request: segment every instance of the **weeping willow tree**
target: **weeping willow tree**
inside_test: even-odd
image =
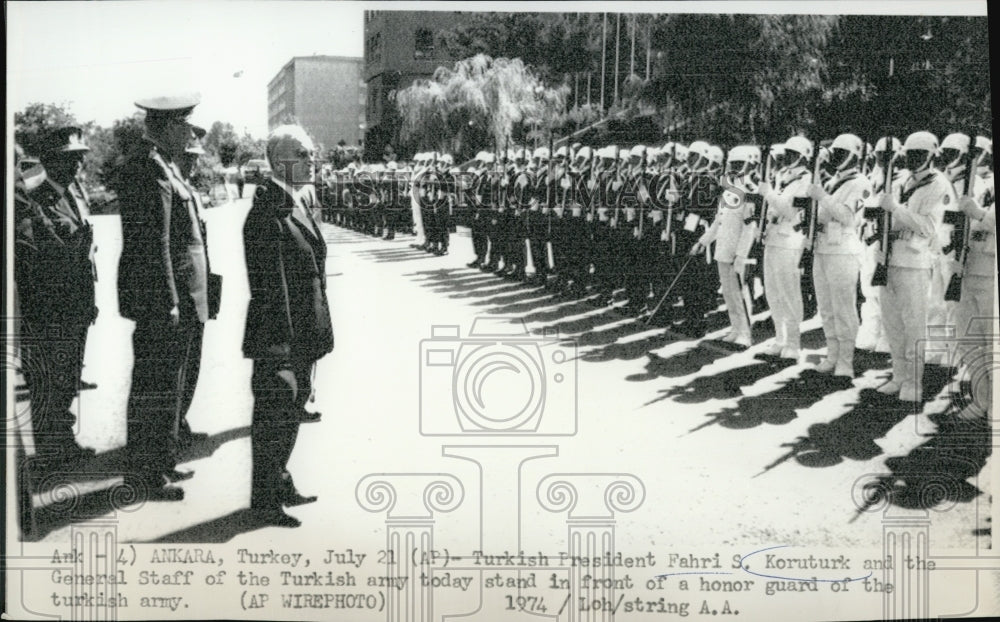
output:
[[[479,54],[455,63],[453,68],[439,67],[430,80],[418,80],[410,86],[392,94],[402,117],[401,138],[423,149],[445,150],[464,155],[503,144],[506,138],[518,133],[524,134],[527,129],[551,128],[558,123],[565,110],[570,89],[566,84],[553,88],[546,86],[536,74],[519,59],[494,58]]]

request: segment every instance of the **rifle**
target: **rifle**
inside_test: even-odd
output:
[[[883,287],[887,285],[888,268],[892,249],[891,240],[892,218],[891,213],[877,207],[873,212],[880,220],[879,226],[881,230],[881,243],[883,254],[883,260],[876,267],[871,283],[872,287]],[[886,193],[892,193],[893,163],[894,158],[891,154],[886,166],[884,188]],[[887,149],[892,150],[891,137],[886,136]],[[866,209],[866,217],[868,213]]]
[[[505,147],[502,155],[503,159],[501,165],[501,177],[498,181],[500,184],[500,206],[505,212],[509,205],[509,184],[501,182],[507,181],[507,156],[509,152],[509,146],[510,138],[509,136],[505,138]]]
[[[641,240],[643,233],[643,221],[644,217],[643,212],[643,201],[640,195],[640,190],[645,186],[645,177],[647,164],[648,150],[644,151],[641,159],[639,176],[636,191],[637,204],[638,232],[637,238]]]
[[[750,249],[747,256],[748,262],[744,269],[743,279],[746,283],[749,279],[750,273],[748,267],[752,265],[757,265],[759,270],[763,255],[763,249],[764,231],[767,224],[766,203],[760,193],[748,193],[746,199],[754,205],[753,213],[743,221],[745,226],[757,222],[757,229],[752,240]],[[765,143],[762,153],[762,159],[764,168],[762,181],[768,181],[770,173],[770,145]]]
[[[549,157],[546,184],[546,203],[548,211],[547,228],[547,238],[551,240],[552,224],[552,210],[554,209],[556,188],[554,182],[553,175],[553,161],[555,157],[553,150],[554,145],[552,132],[550,133],[549,140]]]
[[[594,191],[598,189],[598,181],[594,179],[597,159],[598,159],[597,154],[592,152],[589,166],[588,179],[588,183],[593,183],[593,188],[588,188],[588,197],[590,205],[590,216],[591,224],[596,218],[596,208],[597,200],[599,193]]]
[[[618,228],[620,215],[620,200],[621,178],[620,149],[616,144],[615,151],[615,173],[614,180],[612,183],[612,190],[615,182],[619,183],[619,190],[614,192],[614,218],[613,220],[614,228]]]
[[[816,236],[816,222],[817,218],[818,202],[812,199],[807,199],[808,202],[803,213],[804,217],[804,221],[801,226],[806,229],[806,238],[800,263],[800,267],[807,270],[813,260],[813,252]],[[819,145],[817,144],[814,149],[812,163],[812,183],[819,183],[820,173]]]
[[[971,224],[962,212],[958,212],[962,217],[960,223],[956,225],[956,229],[961,228],[962,235],[956,258],[960,265],[960,269],[952,275],[943,298],[947,301],[956,302],[960,300],[963,279],[968,257],[968,252],[971,230]],[[975,171],[977,164],[977,158],[972,154],[975,142],[975,133],[970,131],[969,136],[970,141],[966,159],[966,172],[963,195],[970,198],[974,192]]]

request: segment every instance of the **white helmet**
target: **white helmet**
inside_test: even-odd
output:
[[[445,153],[439,156],[439,161],[448,165],[454,164],[453,156],[449,153]]]
[[[707,150],[707,157],[710,163],[721,166],[724,162],[724,154],[722,149],[715,145],[710,145]]]
[[[567,146],[563,145],[558,148],[555,153],[555,157],[569,157],[569,150]]]
[[[532,157],[534,159],[548,160],[550,156],[548,147],[539,147],[534,150]]]
[[[588,161],[592,158],[593,154],[593,150],[588,146],[583,146],[577,151],[575,155],[575,159],[578,160],[582,159]]]
[[[813,154],[813,143],[808,139],[802,136],[793,136],[784,143],[785,151],[794,151],[800,154],[806,159],[811,159]]]
[[[687,148],[688,152],[693,152],[698,154],[706,158],[710,157],[708,151],[710,145],[706,142],[701,140],[696,140],[690,144]]]
[[[637,157],[641,158],[648,149],[642,144],[633,146],[629,152],[629,157]]]
[[[968,151],[970,140],[968,135],[960,133],[951,133],[942,140],[940,147],[942,150],[947,149],[953,149],[963,154],[967,153]]]
[[[992,155],[992,140],[984,136],[977,136],[976,139],[975,146],[980,149],[989,154]]]
[[[933,133],[926,131],[919,131],[911,134],[907,137],[902,147],[903,151],[918,150],[928,151],[931,155],[935,155],[938,150],[938,139]]]
[[[731,147],[727,155],[727,162],[750,162],[749,146],[743,145]]]
[[[853,134],[847,133],[837,135],[829,149],[841,149],[849,152],[860,158],[864,149],[864,141],[859,137]]]
[[[673,151],[675,159],[679,161],[683,161],[687,159],[689,152],[688,148],[684,145],[679,143],[674,143],[673,146],[674,147]]]

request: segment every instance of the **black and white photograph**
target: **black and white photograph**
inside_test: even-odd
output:
[[[4,248],[4,523],[1,588],[3,617],[21,620],[339,620],[365,622],[507,621],[988,619],[1000,615],[1000,554],[991,546],[997,473],[993,388],[999,348],[988,6],[985,1],[620,2],[119,1],[6,1],[6,162]]]

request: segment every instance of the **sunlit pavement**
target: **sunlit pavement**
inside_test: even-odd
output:
[[[925,414],[946,407],[943,397],[927,406],[924,414],[854,408],[860,388],[880,385],[886,370],[870,368],[851,387],[816,391],[814,385],[781,388],[817,361],[823,345],[816,318],[807,323],[803,364],[771,369],[753,357],[761,348],[761,339],[747,352],[731,354],[667,336],[663,328],[645,328],[613,309],[597,308],[464,267],[473,258],[467,231],[453,236],[450,256],[437,257],[412,249],[412,235],[385,241],[324,224],[329,250],[327,273],[336,342],[335,351],[318,364],[314,409],[324,414],[321,422],[302,425],[290,468],[302,493],[319,495],[319,502],[288,510],[304,522],[297,535],[322,534],[326,541],[377,547],[385,542],[381,519],[361,509],[354,488],[369,473],[445,472],[466,478],[473,466],[443,455],[442,446],[483,441],[483,437],[435,437],[421,434],[421,381],[426,401],[450,396],[449,371],[421,370],[420,341],[431,337],[433,325],[457,326],[465,338],[474,319],[492,316],[523,318],[532,335],[563,351],[561,384],[547,386],[545,417],[575,418],[575,435],[519,438],[515,442],[557,447],[558,455],[532,462],[524,474],[537,480],[551,472],[630,473],[641,481],[646,496],[640,508],[619,518],[617,550],[645,552],[652,547],[768,546],[881,547],[884,502],[860,513],[861,484],[883,473],[897,498],[896,513],[927,514],[900,491],[921,482],[912,473],[948,470],[937,462],[936,427]],[[209,433],[209,441],[193,448],[184,467],[196,470],[181,502],[143,502],[104,512],[53,512],[40,527],[45,541],[64,541],[73,522],[97,515],[115,518],[120,539],[139,541],[248,541],[261,537],[261,529],[239,517],[249,503],[250,362],[239,351],[248,296],[241,235],[249,198],[206,210],[212,268],[224,276],[222,311],[206,328],[201,378],[189,418],[193,430]],[[98,465],[59,475],[68,481],[94,480],[80,490],[115,482],[115,457],[125,442],[125,411],[131,367],[131,323],[118,317],[115,288],[120,232],[118,216],[94,216],[100,315],[89,336],[84,377],[99,387],[81,394],[79,441],[99,450]],[[931,514],[935,542],[971,547],[988,540],[988,460],[983,468],[955,469]],[[518,390],[518,379],[482,388],[484,401]],[[520,492],[526,512],[543,521],[532,487]],[[532,537],[537,548],[564,529],[556,523]],[[472,518],[477,508],[468,500],[451,519]],[[52,493],[42,492],[35,504],[52,506]],[[552,381],[551,359],[544,360],[542,376]]]

